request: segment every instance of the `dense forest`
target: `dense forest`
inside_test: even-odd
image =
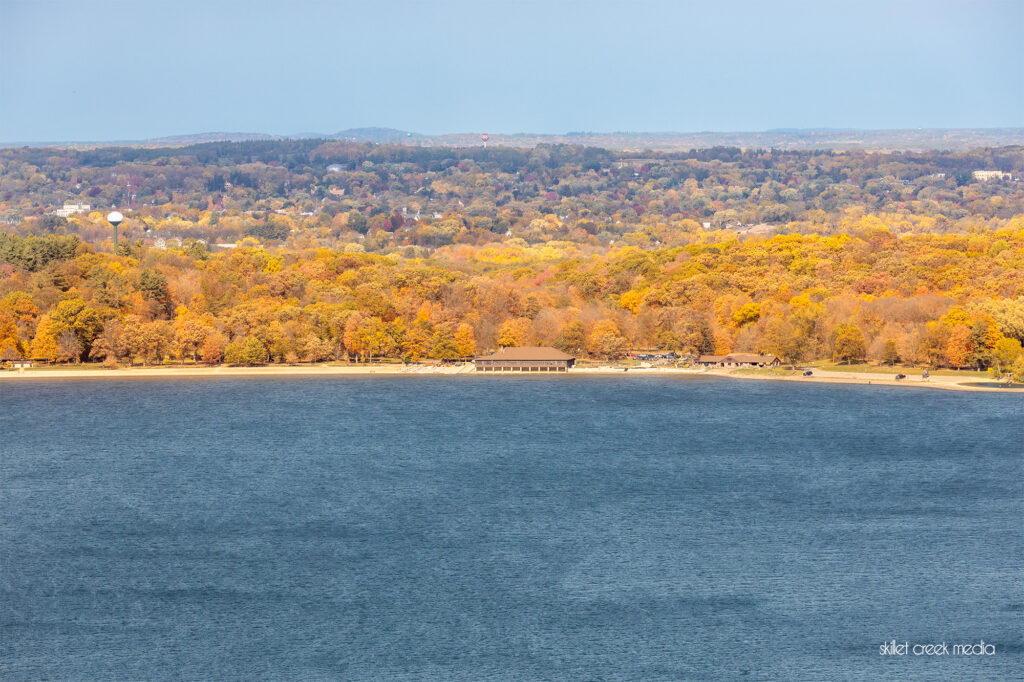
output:
[[[199,239],[209,243],[233,243],[243,238],[296,249],[323,247],[384,254],[409,247],[427,250],[451,244],[483,245],[517,238],[533,244],[563,239],[602,249],[624,243],[646,249],[705,241],[709,232],[729,231],[739,234],[792,233],[840,234],[881,223],[895,233],[942,233],[1000,229],[1024,209],[1024,147],[1011,147],[961,152],[880,153],[717,148],[687,152],[631,154],[590,147],[559,145],[531,148],[426,148],[305,140],[236,143],[212,143],[180,148],[0,149],[0,218],[17,234],[76,233],[105,251],[111,233],[102,216],[115,206],[129,217],[121,229],[128,239]],[[66,204],[89,205],[89,211],[66,217],[52,213]]]
[[[720,149],[634,157],[618,152],[580,147],[434,149],[315,141],[274,141],[175,148],[0,149],[0,209],[8,218],[7,232],[0,234],[0,360],[28,357],[68,362],[143,363],[179,362],[242,363],[431,358],[456,359],[508,345],[552,345],[582,357],[618,359],[631,349],[664,349],[689,354],[763,350],[792,363],[814,359],[982,368],[1024,375],[1024,149],[1008,148],[952,153],[854,153]],[[103,212],[115,206],[127,215],[116,254]],[[89,203],[89,211],[62,216],[51,212],[66,203]]]
[[[297,251],[245,247],[212,255],[200,250],[143,248],[123,257],[99,252],[74,236],[0,238],[0,357],[131,363],[176,361],[285,362],[398,357],[408,360],[461,358],[502,345],[550,344],[581,356],[616,360],[631,348],[657,348],[699,353],[751,350],[776,353],[790,363],[824,356],[840,361],[904,362],[930,366],[1022,368],[1020,349],[1024,334],[1024,219],[1009,229],[969,235],[895,235],[882,228],[851,236],[787,235],[649,250],[629,246],[590,256],[571,243],[442,246],[428,258],[338,252],[325,249]]]

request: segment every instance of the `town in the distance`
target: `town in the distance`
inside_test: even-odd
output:
[[[519,147],[486,136],[439,146],[421,140],[283,139],[209,142],[180,145],[0,147],[0,357],[6,368],[33,372],[236,366],[372,368],[381,371],[725,371],[755,376],[897,380],[995,387],[1024,380],[1024,147],[1014,145],[908,151],[820,148],[709,147],[632,150],[620,140],[608,148],[547,142]]]

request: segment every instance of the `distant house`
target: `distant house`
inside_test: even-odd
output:
[[[52,211],[50,214],[66,218],[74,214],[86,213],[91,209],[91,205],[87,204],[65,203],[63,208]]]
[[[696,364],[706,367],[734,368],[751,367],[777,367],[782,363],[776,355],[766,354],[733,353],[726,355],[701,355],[697,360]]]
[[[574,365],[575,358],[554,348],[548,347],[506,347],[491,355],[476,358],[474,362],[476,371],[489,372],[563,372]]]
[[[975,170],[973,173],[973,177],[977,180],[981,181],[998,180],[1004,179],[1011,180],[1013,176],[1009,173],[997,170]]]

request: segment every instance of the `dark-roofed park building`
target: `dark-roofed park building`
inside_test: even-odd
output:
[[[574,365],[575,358],[554,348],[548,347],[506,347],[491,355],[476,358],[474,362],[476,371],[491,372],[564,372]]]

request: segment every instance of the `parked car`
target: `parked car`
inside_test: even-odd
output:
[[[905,379],[907,378],[905,374],[904,374],[901,373],[896,375],[896,380],[900,380]]]
[[[802,375],[802,376],[806,377],[814,375],[812,370],[805,370]]]

